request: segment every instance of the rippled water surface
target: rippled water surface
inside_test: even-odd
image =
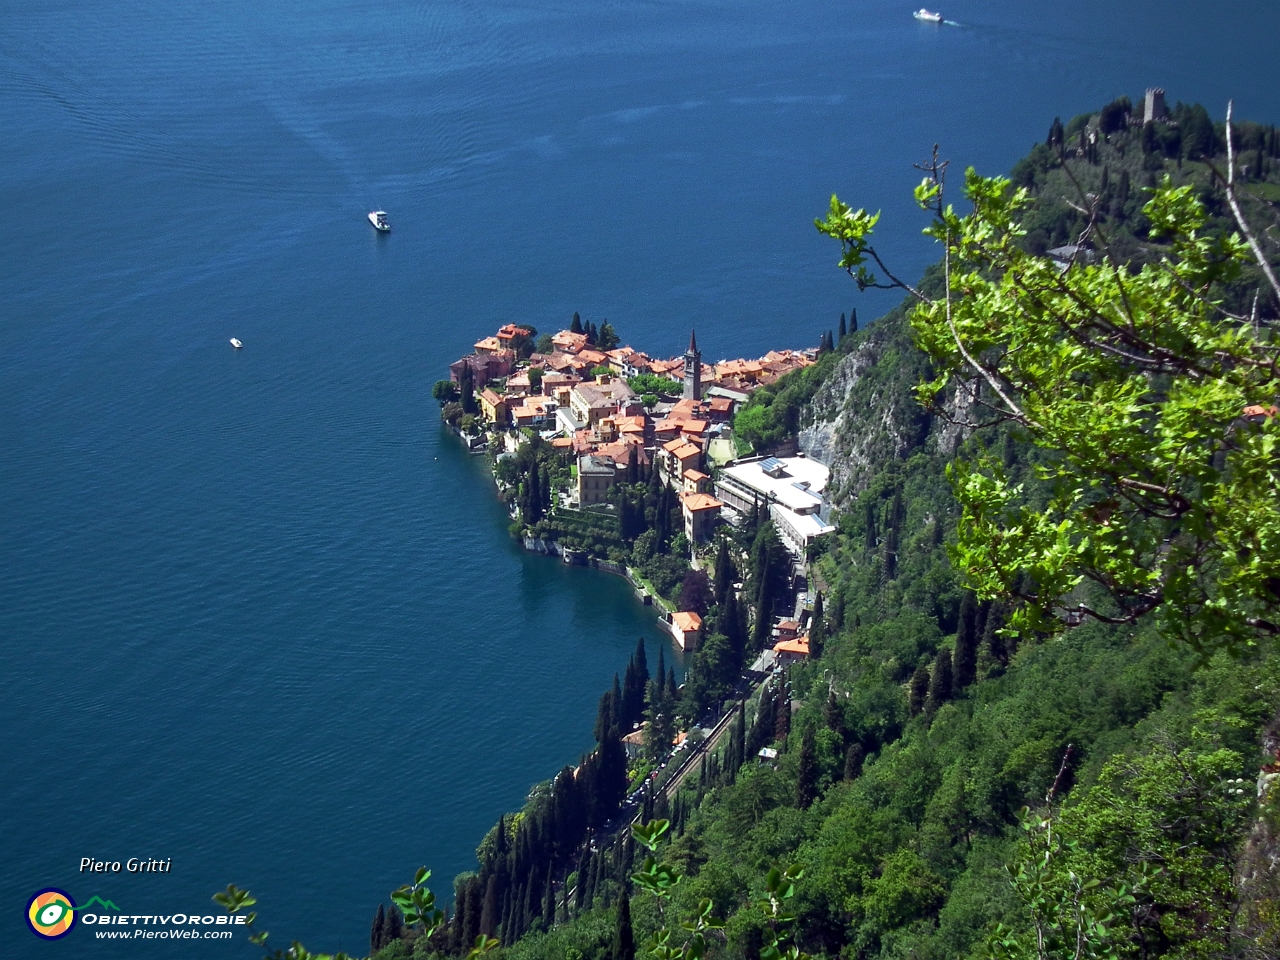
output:
[[[42,885],[114,900],[127,912],[199,912],[228,880],[254,888],[269,929],[326,949],[362,950],[375,904],[425,862],[447,888],[495,817],[588,746],[596,699],[642,634],[658,649],[653,620],[618,580],[518,552],[481,467],[439,431],[429,388],[448,362],[501,322],[521,319],[549,331],[572,313],[613,321],[638,348],[675,354],[693,324],[712,358],[813,343],[856,298],[812,224],[832,191],[885,213],[885,246],[910,275],[931,259],[909,204],[912,168],[937,140],[956,162],[1004,171],[1051,122],[1155,83],[1220,115],[1230,95],[1244,117],[1280,121],[1274,4],[957,2],[942,11],[960,26],[926,26],[886,0],[603,2],[26,2],[0,2],[0,624],[5,691],[0,726],[0,952],[5,956],[252,956],[248,946],[101,943],[81,928],[59,944],[41,944],[22,927],[22,905]],[[79,858],[121,859],[172,857],[172,874],[144,877],[78,875]],[[395,232],[376,237],[363,217],[374,206],[389,211]],[[858,300],[864,319],[891,301]]]

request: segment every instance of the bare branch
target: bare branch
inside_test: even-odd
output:
[[[1280,305],[1280,285],[1258,242],[1243,216],[1237,199],[1234,182],[1235,166],[1232,124],[1233,101],[1228,101],[1226,120],[1226,135],[1228,158],[1228,167],[1225,188],[1226,196],[1238,226],[1249,245],[1257,262],[1267,278],[1278,305]]]

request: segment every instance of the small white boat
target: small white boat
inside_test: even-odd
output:
[[[913,13],[913,17],[922,21],[934,23],[940,23],[942,20],[942,16],[940,13],[929,11],[925,7]]]
[[[376,211],[368,213],[368,218],[374,228],[380,232],[390,232],[390,226],[388,222],[384,211]]]
[[[238,350],[242,348],[243,344],[239,339],[233,337],[229,340],[234,349]]]

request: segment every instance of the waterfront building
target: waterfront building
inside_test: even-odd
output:
[[[588,454],[578,458],[577,494],[579,506],[584,507],[606,502],[607,492],[614,484],[617,470],[614,461],[606,457]]]
[[[788,458],[758,458],[739,462],[722,470],[716,482],[716,496],[740,515],[750,513],[756,503],[766,507],[785,546],[796,558],[804,558],[809,542],[834,532],[835,528],[821,518],[826,505],[821,495],[829,479],[830,471],[825,465],[803,456]]]
[[[532,330],[512,324],[506,324],[497,331],[496,338],[502,347],[509,349],[513,348],[516,341],[521,338],[529,338],[532,334]]]
[[[482,386],[493,380],[500,379],[508,376],[514,368],[516,358],[513,351],[500,350],[495,353],[474,353],[458,360],[450,365],[450,378],[452,382],[459,383],[462,369],[467,366],[471,368],[474,384]]]
[[[509,417],[509,407],[507,398],[499,395],[491,389],[485,388],[479,395],[479,401],[482,413],[486,419],[496,427],[506,427]]]
[[[698,614],[690,611],[679,611],[672,614],[669,621],[665,622],[668,629],[682,650],[687,652],[696,649],[701,639],[701,633],[703,624],[702,619]]]
[[[474,348],[475,352],[482,355],[489,354],[496,354],[505,348],[495,335],[481,339],[474,344]]]

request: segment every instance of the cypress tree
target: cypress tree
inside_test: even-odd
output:
[[[940,651],[935,661],[926,703],[926,710],[931,713],[937,709],[950,698],[953,687],[952,662],[950,650],[945,650]]]
[[[861,744],[855,742],[849,746],[846,752],[843,774],[843,779],[848,782],[860,775],[864,758],[864,750]]]
[[[545,930],[549,930],[554,926],[556,918],[556,903],[554,877],[552,867],[548,865],[545,888],[542,917],[542,924]]]
[[[504,900],[500,923],[495,933],[503,946],[511,945],[514,924],[513,919],[513,911],[514,896],[509,894]]]
[[[909,711],[912,716],[916,716],[924,710],[927,699],[930,681],[930,673],[922,662],[916,669],[911,679],[909,690]]]
[[[784,743],[790,731],[790,722],[791,712],[790,697],[786,690],[782,690],[776,702],[774,730],[775,740]]]
[[[772,599],[771,578],[766,577],[760,580],[756,601],[756,619],[752,637],[754,650],[763,649],[771,635],[773,598]]]
[[[824,705],[823,710],[824,724],[833,732],[837,734],[843,739],[845,735],[844,714],[841,703],[834,689],[830,688],[827,700]]]
[[[589,878],[593,865],[593,854],[588,844],[584,849],[578,868],[574,894],[575,904],[575,913],[580,915],[584,907],[584,903],[590,904],[586,899]]]
[[[613,694],[611,690],[604,693],[598,704],[597,716],[593,730],[593,736],[598,743],[603,741],[607,735],[609,728],[614,725],[615,708],[613,702]]]
[[[629,902],[629,898],[625,892],[620,898],[616,916],[616,924],[611,956],[613,960],[635,960],[636,953]]]
[[[850,333],[858,331],[858,325],[857,312],[856,307],[851,310],[850,317],[850,328],[849,326]]]
[[[375,953],[383,946],[383,941],[385,918],[384,906],[380,904],[373,920],[371,929],[370,940],[370,953]]]
[[[462,936],[463,944],[474,944],[476,937],[480,934],[483,916],[483,898],[481,890],[481,883],[478,877],[471,879],[467,886],[467,905],[465,917],[465,922],[462,927]]]
[[[814,737],[812,729],[806,729],[803,735],[798,763],[796,792],[797,806],[801,809],[807,809],[817,797],[818,769]]]
[[[977,617],[978,612],[976,597],[972,591],[966,591],[962,599],[955,645],[954,662],[954,691],[957,695],[976,680],[977,651],[979,640]]]
[[[518,939],[526,933],[535,930],[540,926],[543,914],[545,891],[542,877],[539,869],[535,867],[530,870],[523,892],[523,895],[519,912],[520,920],[514,939]]]
[[[479,932],[491,938],[501,920],[500,907],[498,900],[498,879],[496,875],[491,875],[488,880],[483,902],[479,926]]]
[[[583,332],[582,325],[579,313],[575,311],[570,326],[570,331],[576,334],[580,334]]]
[[[721,537],[718,548],[714,568],[714,580],[715,600],[718,606],[723,606],[727,597],[731,591],[733,576],[732,562],[729,553],[727,538]]]
[[[450,948],[451,952],[457,952],[460,944],[465,942],[466,912],[468,904],[468,881],[464,880],[460,883],[455,883],[455,909],[449,925],[449,936]]]
[[[839,332],[839,337],[838,344],[843,342],[843,341],[847,335],[847,329],[846,316],[843,312],[840,317]]]
[[[1003,636],[998,632],[1003,626],[1003,606],[998,603],[993,603],[987,615],[983,633],[983,646],[987,656],[993,664],[997,664],[1001,667],[1006,666],[1008,662],[1008,653]]]
[[[744,764],[746,755],[745,745],[746,735],[745,702],[740,702],[738,708],[738,715],[733,733],[732,747],[734,760],[732,767],[733,777],[736,778],[737,772]]]
[[[464,413],[473,414],[477,412],[477,405],[474,398],[474,373],[469,363],[462,367],[459,376],[459,382],[460,402]]]
[[[668,671],[666,689],[666,695],[674,701],[678,701],[680,697],[680,692],[677,685],[673,667],[669,667]]]
[[[625,482],[629,485],[633,485],[637,483],[639,478],[639,471],[637,445],[632,444],[629,448],[628,453],[628,457],[625,474]]]
[[[1046,141],[1046,145],[1052,148],[1060,148],[1064,145],[1065,139],[1064,128],[1059,117],[1055,117]]]
[[[815,602],[809,636],[810,659],[816,659],[821,656],[824,648],[826,635],[825,630],[823,603],[823,595],[818,593]]]
[[[636,712],[637,718],[644,713],[644,696],[650,676],[648,669],[644,638],[639,637],[635,657],[637,677],[637,686],[639,693],[639,698]]]
[[[386,912],[385,919],[383,941],[384,946],[402,938],[404,931],[403,916],[400,909],[393,903],[390,909]]]

